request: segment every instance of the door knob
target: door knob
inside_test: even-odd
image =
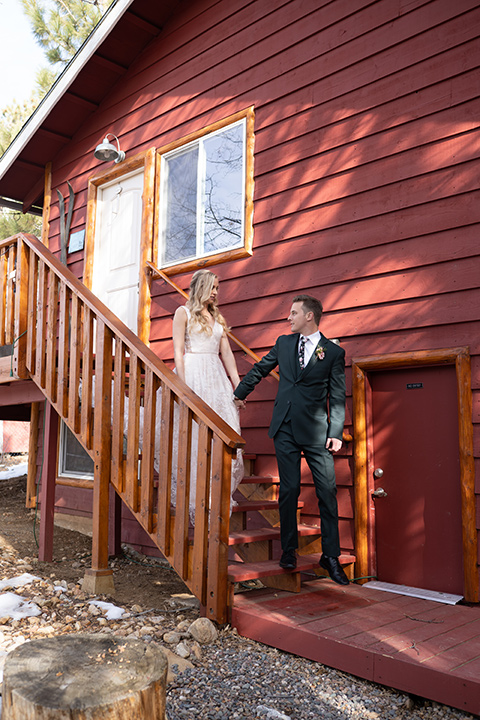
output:
[[[387,497],[388,493],[382,488],[380,487],[378,488],[372,492],[372,496],[375,497]]]
[[[383,469],[379,467],[374,470],[374,477],[378,479],[382,477],[383,477],[384,473]]]

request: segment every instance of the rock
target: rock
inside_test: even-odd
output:
[[[174,653],[168,648],[162,648],[166,656],[168,661],[168,665],[167,684],[173,682],[179,674],[183,673],[185,670],[190,669],[194,667],[192,663],[188,660],[179,656]]]
[[[207,618],[197,618],[189,627],[189,632],[195,640],[201,644],[209,644],[214,642],[218,636],[218,631],[214,624]]]
[[[180,642],[175,648],[175,653],[182,658],[188,658],[190,655],[190,651],[186,644],[184,642]]]
[[[191,622],[187,620],[183,620],[177,624],[177,631],[182,633],[188,631]]]
[[[164,634],[163,637],[164,642],[168,643],[169,644],[177,644],[181,641],[182,637],[179,633],[174,631],[171,631]]]
[[[192,643],[191,649],[191,653],[197,660],[201,660],[202,656],[202,651],[200,646],[198,642],[196,642],[196,641]]]
[[[155,628],[152,626],[142,626],[139,631],[139,634],[141,637],[147,635],[151,635],[155,633]]]
[[[55,628],[51,625],[46,625],[44,626],[39,628],[36,632],[40,635],[54,634],[55,632]]]

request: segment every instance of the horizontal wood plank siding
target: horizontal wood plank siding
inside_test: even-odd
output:
[[[88,178],[101,169],[92,156],[94,147],[107,131],[116,133],[128,157],[152,147],[159,147],[253,105],[255,114],[254,256],[219,265],[220,303],[235,336],[262,356],[278,335],[290,331],[285,321],[293,294],[304,291],[321,297],[326,311],[320,328],[327,336],[339,339],[347,354],[347,429],[351,431],[351,360],[353,356],[469,345],[472,361],[474,441],[477,471],[480,466],[480,258],[479,123],[480,3],[476,0],[332,0],[286,0],[270,2],[197,0],[184,5],[132,65],[53,164],[53,186],[65,190],[68,178],[76,192],[72,231],[85,227]],[[269,378],[250,396],[241,418],[248,452],[259,454],[256,468],[274,471],[273,444],[266,436],[277,382]],[[159,280],[152,281],[151,344],[157,354],[172,365],[171,318],[182,298]],[[337,460],[342,519],[353,519],[351,445]],[[59,249],[58,203],[51,203],[49,248]],[[83,253],[68,256],[71,269],[82,277]],[[310,487],[304,489],[310,518],[315,509]],[[252,363],[236,350],[241,375]],[[191,274],[179,274],[173,279],[187,290]]]

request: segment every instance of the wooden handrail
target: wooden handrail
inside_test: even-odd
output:
[[[109,308],[105,305],[82,283],[33,235],[22,233],[14,237],[22,239],[25,244],[33,249],[38,257],[62,279],[67,287],[74,292],[95,315],[99,318],[127,345],[134,349],[136,353],[151,370],[164,378],[183,402],[205,422],[232,448],[242,447],[244,443],[243,439],[172,371],[158,357],[151,349],[140,341],[136,334],[114,315]],[[6,241],[0,244],[2,248]]]
[[[0,344],[14,343],[14,370],[17,377],[31,378],[42,391],[50,404],[82,444],[94,461],[92,568],[85,573],[90,592],[101,593],[105,577],[109,575],[107,534],[109,510],[109,485],[113,487],[180,576],[204,606],[208,617],[222,623],[228,620],[227,570],[231,472],[231,461],[238,448],[244,447],[244,440],[145,345],[33,235],[19,234],[0,242]],[[191,501],[195,503],[195,529],[192,543],[189,531],[190,477],[193,471],[197,479]],[[171,494],[175,487],[175,508],[172,512]],[[173,487],[172,469],[175,465],[176,483]],[[158,461],[158,480],[153,468]],[[197,460],[196,468],[191,466],[194,456]]]
[[[148,260],[146,264],[152,274],[162,279],[166,282],[177,292],[187,299],[188,299],[188,294],[177,285],[172,279]],[[228,337],[247,355],[257,362],[261,359],[259,356],[229,331],[227,331]],[[277,372],[272,370],[270,373],[278,382],[279,376]]]
[[[146,263],[152,275],[155,275],[163,280],[186,299],[188,299],[188,294],[177,285],[172,279],[148,260]],[[231,332],[227,332],[228,337],[246,354],[250,356],[256,362],[260,361],[260,357],[254,353],[251,349],[246,346],[235,336]],[[343,442],[348,443],[352,442],[353,439],[351,434],[344,432],[343,435]],[[269,374],[279,381],[279,374],[275,371],[272,370]]]

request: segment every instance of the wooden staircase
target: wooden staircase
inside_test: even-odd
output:
[[[281,554],[278,503],[279,478],[274,476],[257,476],[253,474],[244,478],[235,495],[237,503],[233,510],[230,522],[228,579],[230,583],[239,583],[251,580],[260,580],[263,585],[281,590],[300,592],[303,573],[309,573],[309,580],[312,574],[322,577],[326,575],[326,571],[318,565],[321,555],[321,536],[320,527],[301,523],[301,514],[304,504],[299,500],[297,516],[299,543],[296,571],[280,569],[278,562]],[[345,570],[348,577],[352,580],[355,556],[350,554],[342,554],[339,559]],[[255,456],[246,456],[253,466]]]
[[[230,488],[232,456],[245,445],[243,439],[173,373],[161,360],[72,274],[36,237],[22,233],[0,243],[0,345],[13,345],[12,372],[16,379],[32,380],[48,402],[47,412],[54,442],[48,452],[50,459],[44,482],[55,483],[57,430],[59,418],[67,425],[94,461],[92,566],[86,573],[84,587],[97,594],[113,589],[112,571],[108,566],[108,548],[110,491],[112,487],[204,608],[205,615],[221,624],[229,621],[235,582],[257,578],[267,585],[299,592],[302,571],[321,573],[317,563],[321,547],[320,528],[299,524],[300,558],[297,572],[285,571],[278,567],[279,545],[278,478],[248,475],[240,486],[239,501],[230,520]],[[196,458],[195,528],[189,525],[190,474],[192,458]],[[177,466],[175,508],[171,502],[172,467]],[[41,498],[50,498],[52,525],[54,485]],[[159,459],[159,473],[154,472],[154,457]],[[354,559],[347,555],[342,559],[348,567]]]
[[[42,516],[53,516],[54,485],[56,472],[56,449],[58,420],[62,419],[92,458],[94,464],[92,566],[86,573],[84,587],[97,594],[113,589],[112,572],[108,565],[110,491],[112,487],[204,608],[206,616],[223,624],[229,617],[228,551],[231,463],[233,456],[245,441],[171,371],[139,338],[112,314],[36,237],[22,233],[0,242],[0,345],[13,345],[12,371],[15,379],[32,380],[48,402],[46,415],[52,441],[45,454],[49,459],[42,483],[48,485]],[[195,529],[190,534],[189,511],[191,460],[196,457]],[[171,504],[173,458],[177,464],[175,510]],[[154,471],[154,454],[159,458],[159,474]]]

